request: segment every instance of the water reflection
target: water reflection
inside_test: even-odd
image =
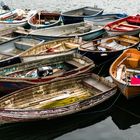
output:
[[[112,110],[111,115],[113,121],[118,127],[120,129],[124,130],[129,128],[133,125],[140,123],[140,108],[139,110],[140,102],[140,97],[137,97],[130,100],[126,100],[125,97],[121,96],[116,104],[114,109]]]

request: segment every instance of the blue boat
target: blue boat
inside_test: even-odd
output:
[[[44,40],[43,40],[29,36],[23,37],[25,36],[20,36],[15,38],[14,38],[0,43],[0,67],[4,67],[12,64],[21,63],[22,61],[19,57],[20,53],[21,55],[23,51],[24,52],[32,47],[35,47],[33,46],[38,45],[44,42]]]
[[[68,24],[80,22],[84,21],[84,18],[89,17],[94,17],[98,15],[101,15],[103,13],[103,9],[95,7],[84,7],[82,8],[77,9],[73,10],[72,10],[65,12],[64,12],[61,14],[62,18],[64,24]]]
[[[107,14],[99,15],[95,17],[88,17],[84,18],[84,21],[89,21],[96,25],[104,26],[105,25],[110,22],[112,22],[118,19],[120,19],[128,16],[128,15],[124,13],[120,14],[122,13],[116,13],[112,14]]]
[[[81,22],[79,23],[75,23],[66,25],[58,26],[47,28],[35,30],[32,30],[29,34],[29,35],[38,37],[39,38],[43,39],[47,41],[57,39],[65,38],[78,37],[82,37],[83,40],[88,40],[86,41],[93,39],[94,39],[104,34],[105,32],[104,28],[103,27],[95,26],[92,24],[90,24],[85,22]]]

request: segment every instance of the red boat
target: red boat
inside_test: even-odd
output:
[[[125,34],[132,35],[138,34],[140,31],[140,15],[135,15],[137,16],[129,16],[125,18],[117,20],[114,22],[112,22],[108,24],[104,27],[108,33],[108,34],[112,36],[117,35]]]

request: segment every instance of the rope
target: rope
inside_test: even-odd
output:
[[[106,108],[101,110],[97,110],[93,112],[81,113],[76,114],[78,115],[83,115],[92,114],[105,112],[110,109],[112,108],[112,107],[117,101],[121,94],[121,92],[119,92],[119,94],[110,106]]]

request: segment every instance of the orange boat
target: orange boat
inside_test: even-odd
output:
[[[109,71],[111,76],[113,79],[114,83],[116,83],[120,89],[121,91],[127,99],[134,97],[138,95],[140,95],[140,51],[139,51],[136,49],[129,49],[125,51],[121,54],[121,56],[117,58],[111,66]]]

